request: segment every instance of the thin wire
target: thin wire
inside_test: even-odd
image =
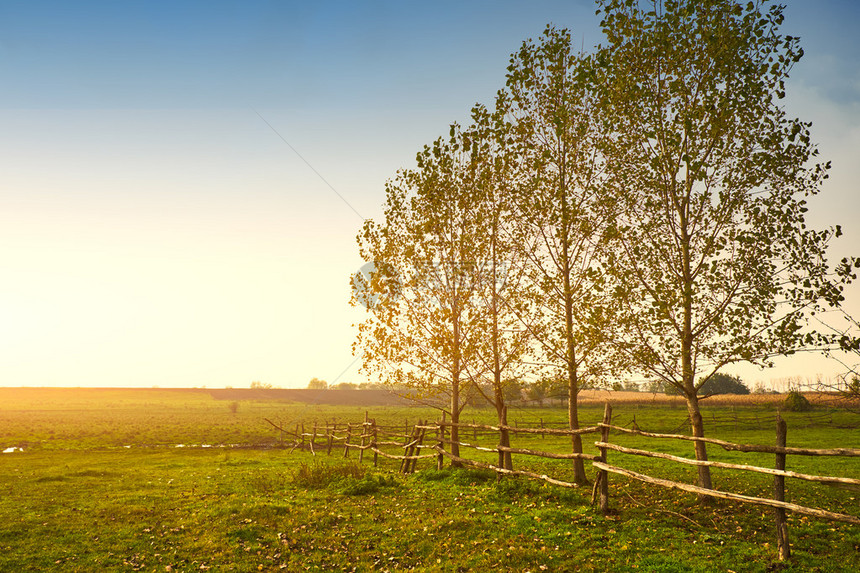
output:
[[[301,155],[297,149],[288,142],[278,130],[255,109],[254,110],[255,114],[294,152],[335,194],[364,222],[365,218],[324,178],[320,172],[316,169]],[[359,361],[360,357],[356,357],[331,383],[333,386],[348,371]],[[310,403],[306,403],[304,408],[297,413],[299,420],[310,405]]]
[[[254,111],[258,116],[304,163],[330,188],[362,221],[366,220],[320,173],[298,152],[298,150],[287,141],[255,108]]]
[[[361,356],[358,356],[335,378],[333,380],[331,384],[332,385],[333,385],[348,371],[361,359]]]

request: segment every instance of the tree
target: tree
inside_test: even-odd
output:
[[[480,104],[472,109],[473,124],[461,136],[464,148],[468,153],[470,161],[465,182],[472,187],[473,209],[477,232],[474,238],[474,263],[475,295],[470,302],[478,320],[478,329],[474,331],[475,367],[470,373],[475,391],[496,409],[498,422],[502,429],[500,433],[500,448],[511,447],[507,429],[507,403],[521,400],[522,384],[517,380],[523,373],[523,358],[529,354],[531,334],[523,325],[520,317],[531,314],[530,293],[533,285],[526,280],[523,247],[530,239],[524,236],[515,218],[514,192],[521,176],[521,156],[517,151],[511,124],[505,121],[505,107],[497,107],[492,113]],[[510,451],[500,451],[499,466],[513,470]]]
[[[843,378],[843,384],[839,389],[840,395],[855,409],[852,411],[857,411],[856,409],[860,403],[860,376],[855,374],[850,379]]]
[[[403,171],[386,184],[386,205],[383,221],[366,221],[357,239],[362,257],[376,266],[368,281],[360,281],[363,290],[356,292],[353,303],[363,296],[368,318],[360,325],[354,351],[363,355],[363,370],[391,386],[405,386],[419,391],[419,397],[447,396],[447,409],[452,423],[457,424],[480,368],[475,346],[483,320],[474,302],[479,295],[475,264],[480,233],[475,208],[474,166],[458,125],[452,125],[449,139],[440,138],[417,154],[417,168]],[[459,456],[457,425],[451,427],[452,455]]]
[[[526,399],[532,402],[537,402],[538,406],[542,407],[544,401],[547,397],[548,386],[545,382],[545,379],[540,379],[530,383],[526,386],[525,391]]]
[[[315,390],[324,390],[328,389],[328,384],[326,381],[313,377],[309,382],[307,388]]]
[[[835,316],[827,317],[816,316],[818,323],[834,336],[835,342],[825,353],[838,363],[842,369],[835,381],[819,379],[816,385],[818,391],[836,396],[841,406],[851,411],[860,412],[860,322],[842,308]]]
[[[625,312],[615,344],[640,371],[677,389],[686,399],[693,436],[705,435],[697,393],[712,375],[728,364],[746,361],[768,366],[773,356],[795,352],[823,340],[805,329],[811,313],[841,302],[842,284],[850,279],[850,261],[842,261],[835,276],[826,261],[826,247],[840,228],[818,231],[807,228],[805,198],[818,192],[829,165],[811,164],[818,152],[810,139],[809,124],[787,117],[778,100],[784,96],[784,79],[803,53],[796,38],[779,34],[783,7],[762,2],[739,3],[733,0],[688,0],[633,2],[622,0],[599,0],[607,43],[596,55],[595,79],[604,92],[600,107],[611,183],[606,190],[621,210],[613,229],[618,248],[610,252],[607,268],[613,271],[615,306]],[[711,488],[709,467],[698,469],[699,486]],[[696,459],[707,460],[705,443],[695,442]]]
[[[516,127],[529,176],[520,188],[518,222],[534,240],[523,241],[530,264],[532,279],[539,288],[537,313],[522,318],[538,341],[546,360],[564,373],[567,388],[570,430],[579,429],[578,396],[583,385],[608,370],[600,341],[604,307],[601,303],[602,275],[598,262],[604,245],[603,231],[606,227],[606,210],[599,194],[599,184],[604,166],[596,144],[599,134],[594,118],[595,93],[578,56],[573,52],[570,32],[549,26],[536,45],[528,40],[512,57],[508,71],[506,91],[500,94],[500,107],[505,107]],[[577,458],[574,463],[574,481],[579,484],[587,483],[583,461]],[[573,452],[582,453],[582,440],[576,435],[572,437]]]
[[[522,293],[532,285],[525,280],[520,234],[513,216],[512,193],[518,182],[520,158],[502,107],[491,111],[479,104],[472,109],[472,123],[465,129],[452,124],[448,140],[440,139],[417,155],[417,169],[402,172],[387,188],[386,220],[379,224],[368,222],[359,238],[363,256],[371,258],[381,270],[368,283],[372,296],[367,298],[370,317],[361,327],[359,340],[366,362],[392,384],[403,383],[428,393],[447,393],[452,422],[457,423],[461,408],[480,396],[496,408],[499,424],[506,425],[506,402],[521,398],[520,385],[511,383],[521,376],[530,334],[518,317],[529,313],[528,298]],[[510,452],[500,452],[499,466],[512,469]],[[499,445],[509,446],[509,437],[503,429]],[[451,440],[457,442],[457,430],[454,426]],[[458,455],[456,442],[451,452]]]
[[[363,390],[380,389],[384,388],[384,385],[383,385],[376,383],[363,382],[358,385],[358,389]]]
[[[699,396],[706,396],[724,394],[736,394],[743,395],[750,394],[750,390],[748,386],[742,382],[739,377],[720,373],[715,373],[707,380],[702,383],[699,389]]]
[[[267,389],[272,389],[275,387],[269,383],[265,383],[258,381],[252,381],[250,384],[250,389],[264,390]]]
[[[666,393],[666,385],[663,381],[658,379],[647,382],[647,391],[654,394],[661,393]]]
[[[637,392],[641,391],[639,384],[631,381],[627,381],[622,384],[623,390],[629,392]]]

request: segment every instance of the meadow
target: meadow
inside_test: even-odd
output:
[[[0,571],[301,571],[305,570],[354,571],[855,571],[860,570],[860,527],[789,514],[789,535],[794,549],[791,561],[777,561],[771,509],[725,501],[702,507],[694,496],[612,476],[610,486],[612,514],[605,517],[591,504],[591,488],[568,489],[473,469],[435,469],[435,460],[421,460],[415,474],[403,476],[397,462],[381,458],[376,468],[368,455],[360,465],[356,454],[293,452],[265,419],[289,426],[327,421],[358,422],[368,415],[382,425],[400,426],[438,416],[434,410],[415,407],[357,407],[256,400],[216,400],[206,390],[56,389],[31,390],[0,388],[0,451],[15,449],[0,456]],[[860,447],[860,415],[822,406],[810,413],[785,413],[789,447]],[[707,435],[741,443],[773,444],[777,400],[757,404],[704,404]],[[633,418],[644,431],[673,432],[683,425],[687,411],[678,403],[652,400],[646,394],[639,401],[617,399],[613,423],[629,426]],[[789,501],[860,516],[860,491],[789,481]],[[773,486],[771,477],[714,469],[715,488],[765,497]],[[791,458],[788,470],[860,478],[857,458]],[[694,469],[610,452],[610,461],[659,477],[693,482]],[[522,426],[562,424],[567,412],[557,407],[511,409],[510,422]],[[690,444],[646,442],[643,437],[618,435],[612,441],[691,457]],[[565,478],[569,462],[514,456],[514,465]],[[563,452],[570,448],[564,438],[516,435],[514,446]],[[712,459],[773,467],[773,455],[723,452],[715,448]],[[604,407],[597,399],[581,407],[584,425],[598,422]],[[463,418],[491,424],[494,411],[472,408]],[[477,434],[467,440],[492,446],[494,436]],[[589,436],[586,451],[597,453]],[[475,454],[490,462],[492,454]]]

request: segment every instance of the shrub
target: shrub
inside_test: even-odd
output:
[[[800,392],[796,390],[791,390],[785,400],[783,405],[786,410],[794,412],[805,412],[813,409],[812,405],[806,397]]]
[[[441,470],[424,470],[415,474],[415,479],[423,481],[449,481],[455,485],[470,486],[496,479],[496,472],[488,469],[460,468],[446,468]]]
[[[292,478],[292,482],[296,485],[312,489],[321,489],[347,478],[360,479],[364,477],[365,473],[364,467],[357,463],[353,462],[337,465],[322,464],[315,462],[311,464],[302,463],[293,474]]]
[[[475,485],[496,479],[497,475],[495,471],[487,469],[458,468],[453,471],[451,475],[451,481],[458,485],[470,486]]]
[[[441,470],[431,469],[423,470],[414,474],[415,479],[422,481],[442,481],[450,477],[451,473],[451,470],[446,468]]]
[[[367,495],[375,493],[382,487],[388,487],[397,485],[397,481],[392,477],[388,478],[379,475],[375,476],[370,475],[366,475],[360,479],[350,478],[346,478],[341,481],[336,489],[337,492],[344,495]]]
[[[498,496],[502,499],[510,501],[519,500],[538,493],[540,485],[530,480],[513,478],[505,478],[495,484],[495,488]]]

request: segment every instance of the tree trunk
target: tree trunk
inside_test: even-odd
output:
[[[695,437],[704,437],[704,433],[703,418],[700,411],[697,397],[694,388],[692,394],[686,394],[687,406],[691,424],[692,435]],[[704,466],[698,466],[698,485],[703,488],[712,489],[710,467]],[[696,459],[700,461],[707,461],[708,457],[705,443],[696,441],[695,448]],[[703,503],[709,502],[714,499],[705,495],[699,495],[698,500]]]
[[[704,437],[704,426],[699,404],[692,365],[692,335],[685,334],[682,343],[683,393],[685,395],[692,433],[693,437]],[[703,488],[712,489],[710,466],[698,466],[697,470],[698,478],[698,485]],[[697,461],[708,461],[706,443],[697,441],[695,445],[695,453]],[[690,324],[691,308],[687,307],[685,328],[687,333],[691,332]],[[701,503],[711,502],[715,499],[705,495],[699,494],[697,499]]]
[[[460,411],[459,402],[460,401],[459,394],[460,389],[459,384],[459,377],[456,373],[452,379],[451,408],[451,423],[452,423],[450,435],[451,442],[450,451],[453,456],[460,457],[459,442],[459,427],[458,429]],[[460,462],[452,461],[452,467],[461,467]]]
[[[559,197],[562,213],[562,260],[563,290],[565,317],[566,360],[568,371],[568,399],[569,429],[574,430],[579,429],[578,410],[578,392],[579,392],[575,342],[573,324],[573,289],[571,281],[570,240],[569,236],[570,215],[567,202],[566,166],[563,158],[560,167]],[[586,474],[583,460],[577,458],[574,462],[574,483],[581,485],[589,484]],[[582,453],[582,441],[580,435],[572,435],[572,448],[574,453]],[[562,158],[567,157],[565,148]]]
[[[571,382],[569,385],[568,399],[569,429],[576,430],[580,428],[578,418],[578,388],[576,372],[574,368],[571,374]],[[574,483],[581,485],[589,485],[585,472],[584,460],[580,459],[573,460],[574,466]],[[574,453],[583,453],[581,436],[577,434],[572,436],[572,448]]]
[[[691,269],[691,260],[690,237],[687,227],[687,214],[685,209],[680,209],[680,220],[683,273],[683,290],[684,318],[681,345],[682,374],[683,392],[686,399],[693,437],[704,437],[704,430],[703,419],[699,407],[693,362],[693,293],[694,281]],[[710,468],[706,466],[698,466],[698,486],[712,490]],[[708,457],[705,442],[695,442],[695,452],[697,461],[707,461]],[[700,494],[697,499],[701,503],[713,502],[714,498]],[[683,204],[688,205],[690,190],[688,185],[687,192],[687,201]]]
[[[568,415],[569,429],[576,430],[580,428],[578,416],[578,398],[579,388],[575,349],[572,324],[572,300],[568,296],[566,303],[567,338],[568,372]],[[584,463],[583,459],[574,459],[574,483],[588,486],[589,482],[586,476]],[[573,453],[583,453],[581,436],[577,434],[571,436]],[[565,286],[569,289],[569,278],[565,277]]]
[[[510,452],[506,451],[507,452],[499,452],[499,467],[510,470],[513,469],[512,464],[512,457]],[[507,426],[507,407],[501,402],[497,402],[497,407],[498,421],[500,426]],[[499,445],[503,447],[510,447],[510,438],[508,430],[504,429],[500,431],[500,438]]]
[[[499,312],[496,271],[497,267],[496,254],[496,237],[494,224],[494,231],[492,239],[493,245],[493,274],[492,309],[492,345],[495,405],[500,426],[507,426],[507,408],[505,404],[505,400],[502,375],[501,354],[499,343],[499,337],[500,331],[498,323]],[[499,452],[499,467],[506,469],[512,469],[511,452]],[[510,447],[510,438],[508,430],[501,430],[499,446]]]
[[[453,339],[453,360],[451,394],[451,447],[450,451],[455,457],[460,457],[459,440],[459,430],[458,426],[460,419],[460,402],[461,344],[459,319],[460,313],[460,308],[456,291],[452,299]],[[461,467],[461,462],[452,462],[452,467]]]

